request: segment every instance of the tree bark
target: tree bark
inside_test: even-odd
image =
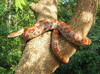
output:
[[[61,64],[61,63],[51,51],[50,43],[51,37],[51,31],[45,33],[44,34],[37,37],[31,40],[27,43],[25,48],[21,59],[18,65],[18,69],[16,70],[15,74],[50,74],[56,70]],[[98,1],[99,0],[78,0],[78,7],[75,14],[71,20],[69,24],[70,28],[74,30],[76,32],[82,35],[82,36],[86,36],[88,34],[88,30],[89,31],[93,21],[96,13],[96,9]],[[31,3],[30,6],[31,10],[35,11],[37,15],[36,14],[37,20],[37,21],[43,19],[57,19],[57,0],[39,0],[37,4]],[[68,41],[61,35],[60,34],[60,39],[59,46],[62,51],[61,52],[63,56],[67,59],[68,59],[76,52],[77,46],[73,44]]]
[[[7,16],[8,19],[6,21],[8,31],[10,30],[10,26],[12,23],[12,19],[11,21],[12,17],[11,12],[9,12]],[[10,9],[13,2],[12,0],[6,1],[8,0],[6,0],[5,7],[5,8],[9,10]]]

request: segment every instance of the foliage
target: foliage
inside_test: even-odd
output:
[[[75,9],[76,5],[76,1],[71,0],[67,0],[70,2],[62,1],[64,2],[59,2],[58,9],[58,20],[61,20],[68,23],[72,16],[73,16]]]
[[[71,58],[69,63],[67,64],[63,64],[52,74],[98,74],[99,71],[100,73],[100,15],[99,17],[100,13],[100,4],[97,10],[97,14],[95,24],[94,22],[93,26],[90,31],[88,37],[94,42],[89,46],[83,48],[81,46],[77,51]],[[62,6],[60,6],[58,16],[59,14],[59,19],[63,19],[61,20],[65,19],[63,20],[66,21],[68,20],[69,21],[72,16],[73,12],[69,10],[70,16],[67,12],[66,14],[66,8],[63,7],[62,9]],[[66,16],[68,17],[70,18],[66,18]],[[62,5],[65,6],[67,5]],[[70,4],[69,2],[68,4]]]
[[[1,41],[0,48],[0,74],[13,74],[17,67],[17,65],[20,60],[22,54],[21,49],[21,45],[19,37],[8,39],[7,37],[8,33],[10,33],[20,29],[25,26],[30,26],[34,24],[35,22],[35,20],[33,12],[29,10],[28,5],[33,1],[36,3],[38,1],[36,0],[15,0],[15,2],[8,0],[3,0],[1,1],[0,2],[0,43]],[[80,47],[80,48],[74,55],[71,59],[70,63],[68,64],[64,64],[53,74],[67,74],[65,73],[72,74],[70,73],[79,74],[85,74],[83,73],[92,74],[97,74],[100,69],[100,36],[100,25],[99,27],[100,19],[100,5],[97,10],[97,14],[95,23],[92,28],[89,34],[89,38],[91,38],[93,42],[92,45],[89,46],[84,48]],[[69,21],[73,15],[76,5],[76,0],[66,0],[68,1],[62,0],[64,1],[60,0],[59,2],[58,9],[58,19],[66,22],[70,22]]]
[[[15,4],[17,11],[19,7],[22,11],[23,7],[22,5],[26,5],[24,0],[15,0]]]
[[[24,2],[26,3],[21,9],[17,4],[17,8],[16,5],[13,1],[13,3],[10,2],[9,4],[9,0],[6,0],[6,4],[5,1],[0,1],[0,22],[1,20],[0,25],[0,43],[1,41],[0,48],[0,74],[5,74],[3,73],[9,74],[13,74],[17,67],[17,65],[20,60],[22,52],[21,51],[21,45],[19,37],[8,39],[7,36],[8,34],[20,29],[23,27],[28,25],[29,26],[33,25],[35,21],[34,17],[33,12],[29,11],[28,4],[29,6],[29,2]],[[11,16],[10,18],[8,17]]]

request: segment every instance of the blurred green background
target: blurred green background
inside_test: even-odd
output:
[[[23,27],[28,26],[32,26],[36,21],[33,13],[28,7],[31,2],[37,3],[37,0],[5,0],[1,0],[0,3],[0,74],[14,74],[15,69],[16,70],[18,62],[19,62],[22,54],[21,45],[19,37],[17,37],[9,39],[7,37],[8,34],[18,30],[22,28]],[[76,53],[72,56],[69,63],[67,64],[63,64],[52,74],[100,74],[100,1],[98,6],[96,18],[92,27],[88,35],[88,37],[94,42],[89,46],[83,48],[81,46]],[[58,20],[61,20],[65,22],[69,22],[72,17],[77,5],[77,0],[59,0],[58,7]]]

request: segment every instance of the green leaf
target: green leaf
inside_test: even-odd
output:
[[[15,6],[16,6],[18,10],[19,7],[22,11],[23,8],[21,4],[20,0],[15,0]]]
[[[26,5],[24,0],[20,0],[20,2],[22,5]]]
[[[21,5],[26,5],[24,0],[15,0],[15,4],[16,8],[17,11],[19,7],[21,10],[23,10],[23,6]]]

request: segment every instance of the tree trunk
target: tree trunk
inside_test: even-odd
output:
[[[50,43],[51,37],[51,31],[45,33],[44,34],[37,37],[31,40],[27,43],[25,48],[21,59],[18,65],[18,69],[16,70],[15,74],[50,74],[56,70],[60,65],[61,63],[51,51]],[[83,36],[86,36],[91,26],[95,16],[97,4],[98,0],[78,0],[78,7],[75,14],[71,20],[70,23],[70,27],[76,32],[77,32]],[[30,6],[31,10],[35,11],[37,15],[36,14],[37,20],[45,19],[49,19],[47,18],[51,19],[54,18],[52,19],[57,19],[57,0],[39,0],[37,4],[32,3],[31,5],[30,3]],[[77,46],[69,42],[61,35],[60,34],[60,39],[59,46],[61,50],[62,48],[62,51],[61,52],[63,56],[67,59],[69,59],[76,51]]]

